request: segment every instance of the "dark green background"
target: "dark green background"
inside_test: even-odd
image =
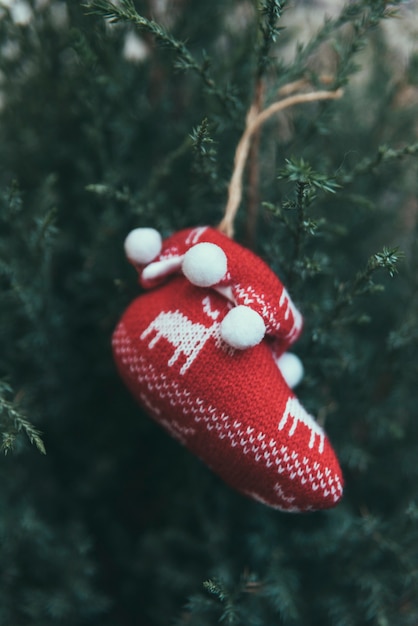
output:
[[[417,56],[400,63],[381,25],[386,2],[352,2],[312,39],[304,31],[302,5],[289,3],[280,22],[281,4],[218,0],[174,2],[164,16],[149,2],[137,1],[138,14],[164,22],[171,38],[148,21],[137,32],[147,47],[147,59],[136,64],[123,58],[124,37],[135,26],[128,20],[109,27],[101,17],[110,3],[95,2],[99,15],[71,0],[32,4],[33,19],[17,25],[9,11],[3,8],[0,25],[2,107],[0,113],[0,424],[5,452],[0,460],[0,626],[170,626],[203,626],[216,624],[329,626],[417,624],[418,518],[417,481],[417,199]],[[164,234],[186,226],[220,221],[235,151],[258,78],[264,82],[266,105],[276,99],[278,87],[305,76],[317,88],[324,72],[346,91],[341,101],[304,105],[268,123],[259,140],[260,202],[257,229],[251,233],[254,247],[281,276],[305,317],[305,330],[296,348],[307,370],[298,394],[309,411],[322,417],[342,463],[346,482],[345,499],[334,511],[292,516],[274,511],[234,493],[140,411],[117,377],[110,349],[110,336],[120,314],[138,291],[135,273],[123,257],[123,239],[133,226],[154,226]],[[22,418],[42,431],[46,456],[29,444]],[[246,193],[237,222],[237,241],[247,240]],[[303,43],[294,61],[284,61],[298,37]],[[405,7],[398,18],[408,21],[415,8]],[[173,44],[184,40],[191,58]]]

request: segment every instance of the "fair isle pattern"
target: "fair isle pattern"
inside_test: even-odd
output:
[[[151,340],[148,345],[151,350],[161,338],[165,339],[176,349],[167,364],[170,368],[182,356],[187,358],[180,370],[181,376],[186,372],[204,347],[207,341],[213,336],[216,347],[230,350],[221,340],[219,319],[220,311],[212,308],[209,295],[202,299],[202,310],[214,322],[208,327],[200,323],[194,323],[179,311],[162,311],[157,316],[142,333],[140,338],[145,339],[151,336]]]
[[[278,278],[264,262],[250,250],[244,248],[215,229],[205,226],[179,231],[164,241],[160,255],[140,271],[140,280],[143,286],[148,289],[160,285],[171,273],[178,273],[183,257],[190,248],[199,243],[208,242],[219,246],[225,252],[228,267],[226,276],[213,288],[225,294],[234,305],[242,305],[252,307],[263,319],[268,333],[278,340],[275,350],[280,354],[300,336],[303,322],[302,317],[292,301],[287,291]],[[156,275],[149,279],[149,271],[151,267],[158,268]],[[172,261],[171,265],[166,264]]]
[[[192,322],[178,310],[174,311],[162,312],[156,317],[141,335],[141,339],[145,339],[151,335],[154,335],[148,345],[149,350],[153,348],[161,338],[166,339],[175,349],[173,355],[168,361],[167,365],[172,366],[182,356],[188,357],[180,370],[180,374],[184,374],[198,356],[200,352],[210,337],[215,337],[220,340],[219,325],[214,322],[211,327],[207,327],[202,324]]]
[[[278,306],[282,313],[282,317],[278,318],[277,312],[265,299],[264,294],[257,293],[255,289],[249,286],[245,287],[238,285],[233,290],[235,303],[247,306],[252,306],[257,305],[257,309],[265,321],[267,331],[273,334],[279,332],[284,322],[287,322],[287,326],[290,327],[286,332],[286,338],[291,344],[298,337],[302,328],[302,317],[300,313],[293,304],[285,288],[283,286],[280,297],[277,296]]]
[[[192,330],[192,322],[184,316],[178,319],[176,315],[169,316],[164,312],[165,320],[171,320],[172,329],[164,335],[157,335],[158,340],[165,340],[176,350],[167,363],[167,374],[158,369],[150,362],[147,350],[139,355],[123,322],[119,324],[113,339],[113,346],[119,361],[120,368],[129,374],[131,388],[140,389],[139,399],[148,412],[175,438],[191,449],[217,472],[216,456],[226,460],[233,449],[240,451],[243,466],[260,476],[258,490],[248,491],[241,476],[233,477],[236,468],[220,463],[227,468],[222,475],[225,480],[246,494],[272,507],[291,512],[306,511],[332,505],[338,501],[342,492],[342,484],[340,476],[322,461],[325,437],[323,431],[292,394],[288,397],[283,415],[276,423],[276,432],[268,433],[249,425],[219,409],[183,385],[181,378],[176,378],[179,365],[178,343],[185,347],[190,341],[190,346],[184,350],[186,369],[180,368],[179,374],[183,375],[197,357]],[[300,422],[311,432],[305,451],[293,449],[292,439]],[[156,344],[148,343],[150,332],[156,328],[155,319],[141,335],[150,352]],[[217,318],[216,309],[206,297],[202,302],[208,313]],[[203,448],[196,440],[198,433],[202,434],[202,427],[206,429],[207,435]],[[318,436],[317,460],[311,459],[309,455]],[[216,333],[209,333],[214,339],[215,349],[221,348]],[[198,337],[202,335],[202,324],[195,324]],[[310,491],[314,499],[305,497]],[[184,330],[181,338],[179,328]],[[161,410],[162,403],[167,414]]]
[[[113,335],[114,356],[121,377],[141,406],[175,438],[203,461],[229,485],[244,494],[268,505],[286,511],[308,511],[333,507],[342,497],[343,480],[338,461],[325,433],[312,416],[308,414],[287,384],[276,364],[276,360],[298,337],[302,329],[302,317],[279,279],[259,257],[214,229],[203,227],[178,232],[164,241],[160,254],[147,265],[138,268],[141,283],[148,291],[137,298],[126,310]],[[193,246],[205,241],[221,247],[227,259],[227,273],[212,287],[193,286],[181,272],[181,260]],[[226,315],[236,304],[249,307],[263,318],[267,337],[251,348],[240,350],[230,347],[222,337],[221,326]]]
[[[187,245],[190,246],[195,245],[200,242],[201,242],[201,239],[208,229],[208,227],[206,226],[200,226],[202,227],[197,227],[190,230],[185,240]]]
[[[287,424],[289,420],[294,422],[293,423],[288,433],[291,437],[296,431],[297,426],[299,422],[303,423],[310,429],[311,433],[309,443],[309,448],[313,448],[316,440],[317,435],[319,439],[319,444],[318,449],[321,454],[324,450],[325,433],[315,420],[305,410],[300,403],[295,397],[289,397],[287,401],[285,410],[278,426],[279,430],[282,430]]]

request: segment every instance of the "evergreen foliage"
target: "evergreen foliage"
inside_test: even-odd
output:
[[[417,395],[418,361],[417,118],[417,54],[400,70],[382,26],[393,19],[406,20],[402,1],[355,0],[327,19],[314,37],[298,34],[292,16],[300,2],[217,0],[199,3],[179,1],[164,13],[152,0],[92,0],[86,4],[66,0],[0,3],[0,160],[0,478],[0,626],[138,626],[289,625],[312,626],[411,626],[417,623],[418,533]],[[282,278],[305,317],[305,332],[295,348],[307,372],[297,395],[326,428],[342,462],[346,485],[343,503],[331,511],[298,516],[276,512],[236,494],[142,414],[116,376],[109,340],[120,313],[138,292],[135,274],[123,257],[122,242],[132,226],[155,226],[165,235],[182,227],[221,221],[236,149],[251,102],[267,107],[295,80],[305,89],[344,89],[343,98],[299,105],[266,121],[249,156],[247,186],[236,226],[236,239],[243,241],[256,204],[257,225],[250,228],[254,247]],[[128,35],[140,36],[142,56],[134,63],[125,49]]]

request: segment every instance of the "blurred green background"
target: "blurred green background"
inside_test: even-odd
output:
[[[96,0],[87,7],[74,0],[11,0],[0,2],[0,425],[3,451],[0,461],[0,626],[211,626],[216,624],[330,626],[415,626],[418,621],[417,306],[418,7],[415,2],[354,1],[329,3],[228,0],[118,1]],[[165,235],[185,226],[218,223],[222,217],[236,146],[243,131],[247,111],[261,85],[266,107],[286,84],[303,79],[310,89],[343,87],[343,99],[297,106],[267,121],[252,154],[235,238],[252,246],[278,273],[305,317],[305,330],[296,347],[307,373],[297,393],[306,407],[323,422],[342,463],[346,484],[344,501],[333,511],[293,516],[272,510],[235,493],[141,412],[117,377],[110,346],[112,330],[127,304],[139,293],[136,274],[123,257],[123,240],[133,226],[153,226]]]

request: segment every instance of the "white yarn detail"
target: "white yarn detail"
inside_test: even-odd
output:
[[[124,326],[121,322],[113,338],[114,347],[120,359],[141,384],[144,390],[140,398],[144,401],[145,390],[153,394],[157,393],[158,397],[167,402],[174,408],[179,407],[186,417],[192,417],[195,424],[203,423],[208,431],[212,431],[220,441],[224,441],[232,447],[240,446],[244,455],[249,455],[257,462],[269,467],[274,467],[280,482],[280,476],[285,472],[297,483],[308,486],[312,492],[321,491],[324,497],[337,502],[342,494],[342,484],[339,476],[332,473],[331,469],[318,462],[311,461],[305,456],[289,450],[288,446],[279,444],[274,438],[268,439],[265,433],[249,426],[245,428],[240,421],[232,418],[228,415],[190,392],[174,380],[170,380],[167,375],[154,368],[145,357],[137,354]],[[277,509],[288,511],[298,510],[292,504],[288,495],[284,498],[279,481],[274,488],[277,493],[283,500],[280,505],[275,501],[264,500],[254,492],[249,494]],[[194,428],[171,429],[172,434],[184,444],[194,436]],[[310,510],[312,506],[307,505],[299,510]],[[157,419],[167,425],[156,414]],[[311,421],[320,428],[309,415]]]
[[[277,314],[271,304],[267,302],[265,296],[259,293],[252,287],[244,287],[240,285],[236,285],[234,289],[237,296],[242,300],[241,304],[250,306],[255,303],[262,309],[261,314],[266,324],[267,332],[272,331],[279,331],[281,324],[276,316]],[[286,337],[290,340],[297,336],[302,326],[302,316],[291,300],[289,295],[283,286],[282,291],[278,303],[280,309],[284,309],[283,314],[284,319],[288,319],[291,313],[293,317],[293,325]]]
[[[146,357],[137,355],[125,327],[121,322],[114,335],[113,340],[114,347],[121,361],[141,385],[145,393],[155,394],[174,408],[179,407],[184,416],[193,418],[195,424],[203,423],[208,431],[213,432],[220,441],[224,441],[234,448],[239,446],[244,454],[269,468],[274,467],[280,482],[280,476],[285,472],[297,483],[308,486],[312,492],[321,491],[324,497],[336,502],[340,499],[343,490],[341,480],[338,474],[333,474],[330,468],[318,462],[312,462],[305,456],[289,449],[285,444],[281,445],[273,438],[269,439],[265,433],[249,426],[244,427],[241,422],[215,407],[189,391],[150,364]],[[280,505],[276,501],[264,500],[255,493],[248,494],[278,509],[285,511],[297,511],[288,494],[284,499],[278,481],[274,488],[278,496],[283,499]],[[171,428],[172,434],[183,443],[193,439],[195,429],[182,427],[181,429]],[[312,506],[308,505],[298,510],[311,510]],[[154,414],[155,418],[166,426],[159,416]],[[285,410],[285,422],[289,416]],[[313,423],[319,428],[312,418],[308,416]],[[287,410],[291,406],[288,401]]]
[[[309,447],[313,449],[317,435],[319,438],[318,452],[323,453],[325,436],[324,432],[320,426],[311,415],[309,415],[297,399],[296,397],[289,397],[286,406],[284,413],[279,423],[278,428],[279,430],[283,430],[289,420],[294,420],[288,432],[289,436],[293,436],[299,423],[304,424],[311,432]]]
[[[146,281],[151,281],[178,272],[180,269],[183,257],[181,256],[174,256],[176,257],[165,258],[159,261],[153,262],[146,266],[142,272],[142,279]]]
[[[191,230],[186,239],[186,244],[189,245],[195,245],[199,240],[202,235],[208,230],[208,226],[204,226],[202,227],[197,227]]]
[[[215,310],[211,310],[211,318],[214,322],[208,327],[199,323],[193,322],[177,309],[176,311],[160,312],[157,316],[142,333],[140,337],[142,340],[152,336],[151,340],[148,345],[150,349],[154,348],[159,340],[163,338],[171,344],[174,349],[174,353],[168,361],[168,366],[171,367],[182,357],[186,359],[180,370],[180,374],[184,375],[202,350],[209,339],[213,337],[218,347],[221,343],[220,328],[220,323],[216,321],[217,317]],[[208,311],[210,308],[210,303],[209,298],[205,298],[203,302],[204,310]]]

